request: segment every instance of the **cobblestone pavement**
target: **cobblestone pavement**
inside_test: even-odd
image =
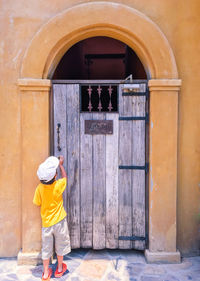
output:
[[[188,281],[186,280],[200,281],[200,257],[183,258],[181,264],[146,264],[144,256],[141,252],[134,251],[106,250],[99,251],[87,250],[73,250],[70,254],[65,257],[64,262],[67,263],[68,271],[61,278],[57,279],[52,276],[51,280],[58,280],[63,281],[67,280],[74,281],[99,281],[97,280],[106,281],[106,280],[113,281]],[[15,280],[26,281],[34,281],[41,280],[42,270],[42,265],[34,266],[17,266],[17,259],[11,258],[13,259],[0,259],[0,281],[11,281]],[[53,260],[51,266],[55,272],[56,266],[56,260]]]

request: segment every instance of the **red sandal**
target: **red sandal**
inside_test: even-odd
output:
[[[60,272],[58,272],[58,267],[57,267],[55,272],[54,275],[57,279],[58,278],[62,276],[63,276],[63,275],[67,270],[67,265],[64,263],[62,263],[62,271]]]
[[[44,278],[43,275],[44,277],[44,273],[42,274],[42,281],[49,281],[52,275],[52,270],[53,269],[49,268],[49,273],[47,278]]]

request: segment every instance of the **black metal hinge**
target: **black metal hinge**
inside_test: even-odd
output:
[[[145,237],[141,236],[119,236],[118,240],[131,241],[143,241],[147,242],[148,236],[147,238],[147,234]]]
[[[149,90],[147,87],[146,92],[136,92],[132,91],[126,92],[122,92],[122,96],[146,96],[147,101],[149,98]]]
[[[145,166],[139,166],[125,165],[121,165],[120,164],[119,169],[125,169],[128,170],[126,169],[139,170],[145,170],[146,174],[148,171],[149,167],[149,163],[146,163]]]
[[[145,120],[146,123],[150,122],[149,121],[149,115],[147,112],[146,116],[142,117],[138,117],[130,116],[119,117],[119,120],[122,121],[134,121],[141,120]]]
[[[128,92],[122,92],[122,96],[147,96],[147,92],[137,92],[132,91]]]

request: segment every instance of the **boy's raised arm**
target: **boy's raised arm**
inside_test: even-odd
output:
[[[63,165],[64,161],[64,157],[63,156],[59,156],[59,165],[61,172],[61,177],[63,178],[67,178],[67,175],[65,169]]]

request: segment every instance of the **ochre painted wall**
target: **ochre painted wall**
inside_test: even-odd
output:
[[[178,249],[185,255],[199,254],[199,227],[198,214],[200,210],[200,150],[199,146],[200,132],[200,119],[199,108],[200,100],[199,87],[200,43],[200,4],[199,0],[162,0],[125,0],[123,1],[115,1],[132,7],[145,14],[158,25],[167,38],[175,56],[179,74],[182,84],[181,91],[179,95],[179,113],[178,120],[179,124],[178,139],[178,215],[177,219],[178,233]],[[0,114],[1,130],[0,145],[1,149],[0,158],[0,177],[1,181],[0,186],[0,256],[16,256],[22,245],[21,238],[21,183],[22,179],[21,174],[21,120],[20,111],[21,107],[19,91],[17,87],[17,80],[20,75],[20,68],[25,50],[36,32],[50,19],[58,13],[74,5],[91,1],[62,0],[52,1],[32,0],[28,1],[8,0],[1,2],[0,24],[1,28],[0,53],[1,66],[0,71],[0,85],[1,93]],[[36,170],[32,170],[33,174],[36,175]],[[31,157],[35,157],[33,151]]]

